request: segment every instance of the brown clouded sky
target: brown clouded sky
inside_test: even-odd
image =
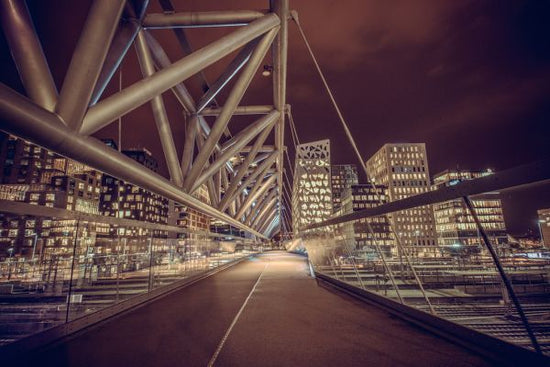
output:
[[[364,0],[327,1],[323,0],[290,0],[291,8],[298,11],[302,24],[365,159],[387,142],[426,142],[431,173],[454,167],[478,169],[490,167],[499,170],[534,161],[550,153],[550,36],[550,1],[482,0],[404,0],[400,1]],[[294,24],[289,24],[288,95],[301,141],[330,138],[333,146],[333,163],[357,163]],[[28,1],[59,88],[61,83],[88,7],[89,1],[48,1]],[[535,208],[550,207],[550,187],[546,186],[535,190],[506,193],[505,202],[510,230],[519,232],[529,227],[535,229]],[[123,136],[125,148],[145,145],[160,158],[162,154],[155,130],[150,108],[146,105],[126,116],[123,123],[133,131]],[[173,1],[177,10],[263,9],[268,6],[267,1]],[[183,126],[177,102],[166,92],[166,102],[180,151],[183,141]],[[16,88],[20,87],[3,38],[1,42],[2,81]],[[262,103],[271,93],[268,83],[258,76],[243,103]],[[155,31],[154,35],[159,39],[173,61],[183,56],[170,31]],[[226,32],[226,30],[189,30],[189,37],[195,49]],[[123,81],[126,86],[140,78],[135,55],[132,49],[123,65]],[[208,79],[214,80],[222,68],[212,67],[207,70]],[[160,11],[156,0],[151,0],[150,11]],[[101,136],[114,136],[116,129],[102,131]],[[190,81],[190,87],[198,99],[198,87]],[[114,84],[107,93],[117,90]]]

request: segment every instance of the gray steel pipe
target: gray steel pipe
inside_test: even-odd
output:
[[[258,181],[261,181],[266,174],[269,168],[276,160],[278,156],[277,152],[273,152],[261,165],[256,168],[254,172],[249,175],[245,180],[237,189],[234,193],[232,193],[226,201],[229,203],[233,202],[237,196],[241,194],[245,188],[249,186],[258,175],[262,174]],[[225,195],[224,197],[222,200],[225,200]]]
[[[183,175],[186,176],[190,170],[193,158],[194,151],[195,145],[196,135],[198,131],[198,119],[197,115],[192,115],[187,124],[185,137],[181,163],[181,167]]]
[[[181,168],[170,125],[163,100],[161,95],[156,95],[151,101],[151,105],[166,162],[171,180],[178,186],[182,187],[183,181],[182,168]],[[140,66],[144,77],[148,77],[154,74],[155,69],[151,55],[144,36],[145,30],[141,30],[137,36],[136,49]]]
[[[94,105],[101,97],[105,89],[111,80],[114,74],[119,67],[127,52],[141,27],[141,22],[150,0],[131,0],[126,2],[121,19],[117,28],[102,68],[91,97],[90,105]]]
[[[24,88],[30,99],[49,111],[53,111],[57,102],[57,90],[54,82],[39,40],[37,36],[27,7],[25,1],[19,0],[0,0],[0,20],[14,61],[19,73]]]
[[[271,105],[252,105],[250,106],[238,106],[234,111],[233,115],[250,115],[267,114],[271,112],[275,107]],[[204,108],[201,112],[201,116],[218,116],[221,112],[223,108]]]
[[[168,57],[164,50],[158,42],[151,33],[145,31],[145,38],[151,51],[153,59],[158,69],[161,70],[169,67],[173,64]],[[191,95],[183,83],[178,83],[171,89],[174,94],[186,111],[190,113],[196,113],[195,103]]]
[[[275,218],[277,215],[277,209],[275,209],[268,215],[266,219],[259,228],[260,229],[259,232],[262,233],[266,233],[269,226],[275,219]]]
[[[242,206],[239,209],[235,218],[240,218],[243,216],[247,209],[249,209],[253,202],[265,192],[269,189],[276,179],[276,175],[272,175],[264,182],[261,185],[257,191],[253,193],[249,194]]]
[[[277,228],[282,233],[280,217],[276,216],[273,220],[271,224],[267,228],[265,232],[263,233],[269,238],[273,238],[276,233],[278,233]]]
[[[224,197],[220,202],[218,209],[223,212],[227,208],[228,200],[233,194],[237,189],[241,181],[244,177],[248,170],[247,168],[250,166],[272,129],[272,128],[266,129],[260,134],[256,140],[247,156],[241,164],[239,169],[236,174],[232,179],[230,185],[226,188],[225,192]],[[241,148],[241,152],[243,151]]]
[[[247,192],[244,188],[240,194],[241,200],[240,204],[237,208],[242,208],[248,198],[254,196],[258,191],[262,185],[268,178],[272,176],[272,174],[267,174],[267,169],[260,173],[251,189]],[[252,202],[251,202],[248,209],[247,207],[243,212],[243,215],[247,216],[252,209]],[[243,219],[244,224],[244,219],[241,215],[240,219]]]
[[[101,97],[105,89],[122,62],[130,47],[134,41],[140,29],[139,23],[131,20],[121,20],[121,23],[117,29],[112,41],[104,63],[97,81],[90,101],[90,105],[95,105]]]
[[[219,93],[229,82],[248,61],[253,51],[258,43],[257,39],[248,43],[236,56],[227,67],[220,77],[212,84],[207,92],[201,98],[197,104],[197,113],[200,113],[208,104],[212,102]]]
[[[79,131],[90,102],[97,81],[99,76],[125,4],[125,0],[97,0],[93,2],[69,65],[56,107],[57,114],[75,131]]]
[[[218,204],[216,190],[214,186],[213,179],[209,178],[206,183],[211,203],[216,208]],[[200,151],[204,145],[205,141],[203,134],[197,132],[196,137],[196,141],[198,150]],[[209,167],[209,162],[205,162],[205,168]]]
[[[272,145],[264,145],[260,147],[258,152],[265,153],[270,153],[274,150],[274,146]],[[242,152],[246,153],[247,152],[248,152],[253,148],[247,146],[242,149]]]
[[[268,211],[273,208],[277,201],[277,189],[275,188],[264,198],[253,215],[249,215],[246,221],[246,224],[254,228],[257,228]]]
[[[189,174],[186,178],[183,186],[185,190],[189,191],[200,174],[203,167],[211,155],[217,143],[227,126],[232,116],[234,110],[240,102],[254,75],[258,67],[264,58],[269,46],[277,33],[277,29],[271,29],[268,33],[264,35],[256,48],[253,52],[248,63],[242,71],[231,92],[226,101],[221,114],[217,117],[216,121],[209,134],[203,147],[197,156]]]
[[[164,69],[170,67],[172,64],[168,57],[158,42],[149,32],[145,32],[145,37],[151,51],[153,59],[158,69]],[[191,95],[183,83],[177,83],[171,90],[182,106],[188,113],[195,114],[197,110],[195,103]],[[199,115],[198,119],[200,126],[207,136],[210,134],[210,128],[204,118],[205,117]],[[216,151],[220,150],[219,144],[216,144]],[[227,166],[230,171],[232,168],[228,162]],[[184,163],[188,163],[182,159],[182,167],[184,167]],[[225,134],[229,135],[228,129],[226,129]],[[184,170],[184,176],[189,172]]]
[[[288,32],[289,4],[289,0],[271,0],[272,10],[281,18],[279,35],[274,43],[273,50],[273,87],[274,105],[279,111],[283,112],[285,107],[286,99],[287,60],[288,48]],[[279,123],[275,126],[275,146],[280,155],[277,165],[278,173],[278,181],[279,195],[282,195],[284,156],[284,144],[285,114],[282,112]]]
[[[208,168],[203,170],[203,172],[199,178],[194,182],[191,192],[197,189],[207,178],[212,176],[217,171],[232,157],[236,155],[240,150],[243,147],[247,144],[257,135],[263,131],[261,130],[267,129],[271,126],[279,116],[279,111],[274,111],[270,114],[264,116],[251,126],[254,127],[248,133],[240,138],[233,146],[222,153],[214,162],[210,164]]]
[[[258,216],[261,211],[269,204],[270,204],[276,192],[276,189],[272,189],[257,199],[255,204],[251,207],[249,212],[245,214],[245,218],[243,221],[246,225],[253,226],[251,225],[255,220],[259,219]]]
[[[245,25],[265,15],[265,12],[246,10],[234,10],[230,11],[193,12],[182,12],[167,14],[152,13],[147,15],[143,22],[143,26],[147,28],[180,28],[205,27],[232,26]]]
[[[231,137],[230,139],[223,143],[221,147],[221,151],[224,151],[228,149],[232,146],[244,136],[245,136],[254,128],[254,124],[250,124],[239,132],[238,134]],[[274,111],[278,112],[279,111],[273,110],[272,109],[272,113]]]
[[[144,79],[133,84],[122,91],[111,96],[91,107],[86,115],[82,126],[81,133],[89,135],[107,125],[112,121],[134,109],[198,72],[262,34],[279,25],[279,18],[274,14],[269,14],[208,45],[176,62],[169,67],[159,71],[152,76]]]
[[[33,142],[46,148],[118,178],[136,185],[187,206],[258,236],[265,238],[263,235],[231,217],[219,211],[184,192],[168,180],[152,171],[130,158],[108,147],[96,139],[79,135],[65,126],[57,115],[42,108],[33,103],[28,99],[0,83],[0,122],[3,130]]]

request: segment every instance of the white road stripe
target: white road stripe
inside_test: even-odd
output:
[[[259,276],[257,280],[249,294],[233,320],[219,344],[215,352],[211,358],[207,366],[212,367],[214,364],[226,341],[228,337],[239,318],[256,288],[260,281],[262,277],[264,272],[268,267],[269,263],[267,263],[262,271]]]

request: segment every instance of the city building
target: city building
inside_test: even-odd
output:
[[[121,180],[108,175],[103,175],[101,183],[100,210],[101,214],[105,216],[111,216],[121,218],[125,218],[155,223],[166,224],[168,220],[168,199],[137,186],[125,182]],[[144,165],[152,169],[158,169],[158,163],[148,150],[144,149],[139,151],[123,151],[124,154]]]
[[[44,170],[53,169],[54,159],[55,155],[47,150],[29,142],[11,135],[0,133],[0,170],[1,174],[0,181],[1,184],[26,184],[28,185],[41,183],[41,175]]]
[[[342,196],[344,191],[354,185],[358,184],[358,176],[357,169],[355,165],[331,165],[331,185],[333,201],[333,212],[338,213],[341,208]]]
[[[158,162],[153,156],[151,152],[145,148],[138,149],[123,150],[122,153],[138,162],[143,165],[147,168],[155,172],[158,172]],[[111,144],[107,143],[109,146],[113,146]]]
[[[376,259],[380,257],[379,250],[382,251],[385,257],[389,258],[397,255],[397,251],[391,231],[390,223],[387,217],[383,215],[370,218],[364,218],[353,222],[353,236],[355,241],[356,249],[360,253],[367,259]],[[388,202],[387,187],[382,185],[359,184],[355,184],[344,190],[342,197],[342,214],[346,214],[377,206]],[[372,233],[368,228],[368,223],[372,227]]]
[[[63,209],[91,214],[99,214],[99,197],[101,189],[100,183],[102,174],[84,165],[57,155],[24,140],[11,136],[3,136],[0,153],[2,166],[1,173],[0,198],[4,200],[17,201],[40,206]],[[78,225],[77,220],[62,220],[51,218],[0,213],[1,228],[0,233],[0,258],[8,252],[10,256],[33,256],[39,253],[42,258],[67,252],[73,243],[73,238]]]
[[[537,211],[538,215],[538,225],[540,238],[541,242],[544,247],[549,248],[550,246],[550,207],[545,209],[540,209]]]
[[[211,217],[192,208],[174,202],[174,209],[176,217],[176,225],[193,231],[199,231],[206,232],[210,231],[211,221]],[[210,204],[210,199],[206,185],[202,184],[192,195],[204,203]],[[196,239],[200,236],[191,233],[184,237],[191,239]]]
[[[462,199],[448,201],[434,204],[433,207],[439,246],[445,254],[475,254],[481,252],[485,247],[474,220]],[[484,230],[493,244],[499,247],[505,246],[508,242],[502,207],[498,192],[493,192],[480,195],[476,195],[471,201]],[[435,188],[457,185],[461,182],[491,175],[492,171],[447,170],[434,176],[433,180]]]
[[[333,214],[331,187],[330,144],[330,140],[321,140],[314,142],[298,145],[296,151],[292,201],[292,215],[294,234],[299,233],[301,228],[315,222],[320,222],[329,218]]]
[[[399,200],[431,190],[429,171],[425,143],[392,143],[383,145],[366,163],[369,179],[377,185],[383,185],[387,187],[387,192],[390,202]],[[409,255],[421,257],[435,257],[441,255],[437,244],[433,212],[431,206],[427,205],[393,213],[388,216],[394,231],[399,237],[401,243]]]

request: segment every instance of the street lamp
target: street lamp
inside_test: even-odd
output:
[[[539,231],[540,238],[541,244],[544,248],[545,244],[543,236],[541,227],[541,223],[546,223],[546,220],[539,219],[538,221],[537,219],[537,223]]]
[[[267,77],[268,77],[272,74],[273,70],[273,66],[269,65],[264,65],[263,67],[262,76]]]

